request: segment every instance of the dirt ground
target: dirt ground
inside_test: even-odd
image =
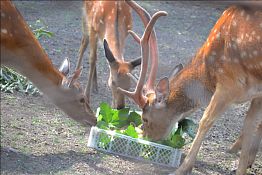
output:
[[[90,128],[85,128],[68,118],[44,96],[34,97],[18,93],[12,94],[1,93],[1,174],[11,175],[24,174],[130,174],[168,174],[176,169],[159,166],[114,155],[106,154],[86,147]],[[153,1],[153,2],[140,1],[138,2],[152,14],[158,10],[166,10],[170,15],[159,20],[155,26],[159,44],[160,60],[158,78],[168,74],[177,63],[186,64],[203,43],[212,27],[226,6],[218,3],[170,1],[166,2]],[[72,70],[75,68],[81,36],[81,1],[16,1],[15,4],[29,24],[34,24],[37,19],[41,19],[49,26],[49,30],[55,34],[53,38],[42,38],[41,43],[55,66],[59,66],[65,57],[70,57]],[[234,174],[239,156],[226,153],[227,148],[232,144],[239,134],[249,103],[233,106],[217,121],[210,131],[202,145],[193,173],[197,175],[219,175]],[[102,47],[98,48],[98,74],[99,92],[92,95],[91,106],[95,110],[101,102],[111,102],[111,95],[107,86],[108,68]],[[139,56],[137,45],[130,36],[127,41],[126,58],[133,58]],[[254,164],[248,174],[262,174],[262,155],[260,151]],[[141,34],[143,27],[138,17],[134,13],[134,31]],[[88,67],[87,59],[84,59],[84,71],[80,80],[82,84],[86,83]],[[203,112],[203,108],[192,115],[194,121],[199,121]],[[130,100],[126,104],[136,107]],[[187,153],[189,145],[182,152]],[[134,72],[139,74],[138,69]]]

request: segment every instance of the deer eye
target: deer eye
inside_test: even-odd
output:
[[[81,98],[80,101],[80,103],[85,103],[85,99],[83,98]]]
[[[148,123],[148,120],[146,118],[142,118],[142,119],[144,123]]]

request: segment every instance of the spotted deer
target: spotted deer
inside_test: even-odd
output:
[[[191,172],[203,139],[210,128],[217,119],[228,107],[235,103],[241,103],[247,101],[251,101],[250,107],[245,118],[242,134],[234,144],[232,148],[233,152],[241,149],[240,159],[236,175],[245,175],[247,167],[253,163],[261,141],[262,133],[262,44],[262,13],[261,9],[253,6],[234,5],[227,8],[212,29],[207,39],[191,61],[184,68],[181,64],[176,66],[171,76],[160,79],[156,86],[154,86],[157,69],[157,64],[158,55],[152,51],[157,50],[156,38],[153,31],[150,39],[155,41],[144,42],[143,36],[140,40],[138,35],[131,31],[130,33],[141,46],[142,62],[140,76],[134,92],[118,88],[120,92],[133,99],[139,106],[142,110],[143,130],[143,135],[155,140],[159,140],[168,136],[174,124],[199,108],[207,106],[200,121],[198,130],[188,154],[181,165],[175,172],[176,175],[185,175]],[[150,20],[150,15],[141,7],[133,1],[126,1],[138,14],[146,26]],[[152,66],[146,83],[145,84],[149,52],[151,56],[150,58]]]
[[[33,34],[22,16],[11,1],[1,1],[1,52],[1,65],[3,65],[14,69],[26,77],[31,81],[61,109],[69,116],[75,120],[87,125],[96,125],[96,118],[93,112],[90,108],[86,97],[82,91],[77,80],[81,73],[81,68],[76,71],[69,80],[66,76],[69,72],[69,62],[66,58],[60,68],[61,73],[54,67],[38,41]]]
[[[124,89],[129,89],[131,85],[131,79],[135,80],[131,73],[132,70],[137,66],[141,64],[141,58],[135,59],[129,62],[124,60],[124,55],[125,41],[129,32],[126,32],[132,28],[132,19],[131,8],[123,1],[83,1],[82,31],[82,35],[81,44],[79,51],[79,56],[76,69],[79,69],[82,64],[83,55],[89,43],[90,50],[89,59],[90,68],[89,69],[89,74],[85,92],[88,98],[90,98],[91,88],[96,91],[98,90],[97,79],[96,63],[97,59],[97,44],[98,40],[106,40],[107,44],[111,49],[112,54],[111,57],[107,57],[109,65],[110,73],[108,83],[112,93],[112,107],[119,109],[125,107],[125,102],[124,95],[117,91],[117,87],[120,87]]]

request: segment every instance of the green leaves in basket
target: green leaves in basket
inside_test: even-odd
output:
[[[100,109],[97,120],[97,127],[107,130],[113,130],[117,133],[123,134],[134,138],[141,138],[138,126],[142,124],[141,117],[139,114],[134,111],[130,112],[130,108],[124,108],[120,110],[112,109],[109,105],[105,103],[101,103],[100,105]],[[197,126],[192,120],[188,119],[184,119],[174,126],[171,132],[169,137],[165,140],[156,142],[162,144],[175,148],[181,148],[186,144],[185,135],[186,133],[189,137],[194,138],[195,136]],[[108,140],[102,142],[106,145]],[[148,139],[144,138],[142,138],[146,140]]]
[[[124,134],[131,137],[136,138],[138,138],[138,134],[135,129],[135,128],[131,123],[128,127],[123,133]]]
[[[134,111],[132,112],[130,112],[128,119],[129,123],[134,123],[136,127],[137,126],[138,126],[142,124],[141,116],[137,113]]]
[[[113,109],[106,103],[101,103],[100,105],[100,109],[97,121],[98,121],[97,127],[104,129],[120,129],[120,128],[128,126],[131,122],[132,123],[136,126],[140,125],[142,122],[140,116],[140,115],[133,111],[133,112],[128,111],[131,109],[127,108],[124,108],[119,110]]]
[[[178,149],[183,147],[185,144],[185,139],[182,137],[183,133],[182,129],[178,128],[176,132],[170,135],[167,139],[168,140],[164,140],[163,143],[164,144],[171,147],[175,148],[179,148]]]

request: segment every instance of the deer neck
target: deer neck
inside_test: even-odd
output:
[[[28,78],[36,87],[53,100],[55,100],[56,96],[62,93],[61,90],[61,85],[64,77],[52,64],[47,55],[43,51],[40,45],[27,43],[27,45],[22,45],[22,49],[18,49],[15,51],[11,51],[10,48],[1,47],[1,56],[2,60],[1,60],[3,64],[16,70],[24,76]],[[29,56],[28,52],[30,54],[30,58]]]
[[[168,104],[171,110],[175,110],[175,113],[182,114],[189,112],[204,106],[208,105],[215,90],[216,78],[210,72],[205,60],[206,56],[202,49],[201,49],[193,60],[180,72],[174,77],[170,79],[170,94],[168,100]]]

